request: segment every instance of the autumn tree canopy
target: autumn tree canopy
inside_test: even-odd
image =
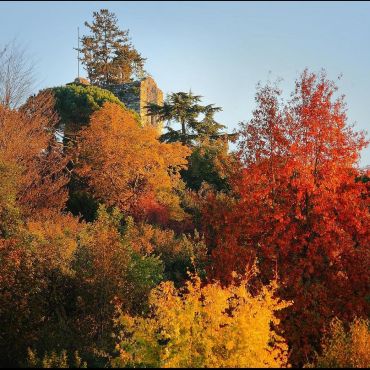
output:
[[[117,205],[122,211],[134,212],[149,212],[154,207],[160,209],[164,207],[164,212],[175,219],[182,217],[178,199],[173,191],[180,183],[179,171],[186,167],[189,150],[179,143],[161,143],[158,139],[158,130],[153,127],[141,127],[131,112],[111,103],[105,103],[102,109],[92,115],[89,126],[82,130],[80,139],[79,162],[78,172],[88,183],[94,196],[104,201],[109,205]]]
[[[0,167],[2,172],[0,206],[2,221],[1,228],[14,224],[14,215],[18,212],[28,215],[48,209],[62,210],[67,198],[66,185],[68,181],[68,173],[65,169],[68,158],[64,154],[60,145],[56,141],[53,134],[57,118],[53,110],[54,106],[53,96],[49,93],[44,93],[30,99],[18,110],[12,110],[0,105]]]
[[[369,367],[370,205],[370,168],[358,168],[360,152],[368,143],[363,132],[356,132],[348,122],[344,98],[338,95],[336,85],[323,73],[316,74],[305,70],[297,80],[292,95],[285,101],[278,84],[258,85],[252,120],[242,123],[237,134],[223,134],[224,126],[214,119],[220,107],[203,104],[200,96],[183,92],[169,94],[163,105],[143,103],[144,96],[150,98],[156,91],[141,90],[140,106],[167,123],[164,134],[161,126],[143,125],[137,112],[131,111],[111,92],[102,88],[108,85],[125,83],[142,76],[144,59],[130,42],[127,31],[120,31],[115,14],[103,9],[93,14],[93,23],[85,23],[91,34],[82,38],[82,60],[92,84],[82,80],[60,87],[45,89],[29,98],[28,93],[32,77],[24,54],[8,49],[0,54],[0,103],[0,367],[93,367]],[[228,143],[239,138],[237,151]]]
[[[336,315],[347,318],[357,315],[365,315],[368,309],[366,298],[368,293],[369,275],[366,268],[369,264],[370,226],[369,204],[364,183],[355,180],[358,174],[357,162],[362,148],[367,144],[363,133],[356,133],[347,122],[343,97],[335,97],[336,87],[323,73],[318,75],[305,71],[297,81],[291,100],[283,105],[281,101],[279,88],[270,85],[260,88],[256,96],[257,107],[254,112],[252,120],[242,125],[239,155],[244,164],[243,174],[233,180],[233,190],[238,196],[235,202],[219,200],[219,206],[212,205],[206,209],[204,222],[213,226],[208,229],[214,262],[212,276],[228,283],[231,271],[243,271],[248,263],[256,258],[259,264],[262,282],[266,283],[277,274],[281,283],[280,295],[285,299],[295,301],[283,320],[286,336],[293,352],[291,358],[294,365],[312,353],[312,348],[318,348],[321,329],[326,321]],[[210,198],[209,202],[217,202],[217,198]]]

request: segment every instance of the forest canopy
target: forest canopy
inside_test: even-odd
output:
[[[28,94],[27,64],[15,63],[17,52],[3,62],[20,67],[12,77],[0,78],[0,185],[0,367],[261,367],[370,367],[369,327],[370,279],[370,172],[359,167],[360,152],[369,142],[364,132],[357,131],[348,122],[344,97],[326,73],[305,70],[296,78],[289,100],[282,100],[283,92],[277,83],[259,84],[251,119],[240,123],[237,132],[231,133],[215,117],[222,107],[203,103],[200,95],[181,91],[168,94],[163,104],[147,103],[148,114],[157,117],[164,125],[142,125],[139,112],[128,108],[107,86],[131,82],[144,76],[144,59],[131,43],[127,30],[122,31],[114,14],[104,9],[93,13],[93,21],[85,23],[91,34],[83,36],[81,51],[89,82],[46,88],[33,95]],[[237,142],[233,151],[230,141]]]

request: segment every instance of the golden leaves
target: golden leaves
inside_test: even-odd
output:
[[[172,282],[164,282],[151,292],[150,300],[153,314],[148,318],[138,317],[133,318],[123,317],[121,323],[124,333],[119,347],[126,352],[115,365],[173,367],[287,367],[287,346],[284,340],[270,328],[270,324],[279,324],[274,312],[290,305],[274,298],[275,286],[266,287],[258,296],[252,296],[248,291],[247,282],[223,288],[218,282],[204,285],[197,276],[192,276],[191,281],[187,282],[185,287],[179,290],[175,288]]]

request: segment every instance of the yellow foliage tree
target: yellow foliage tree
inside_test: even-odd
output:
[[[72,215],[52,212],[48,211],[40,215],[36,215],[31,219],[26,222],[25,235],[32,249],[42,263],[50,269],[59,269],[66,274],[71,273],[71,269],[70,265],[77,247],[78,234],[84,229],[85,224]]]
[[[342,321],[338,319],[334,319],[331,323],[328,333],[324,337],[322,341],[322,354],[316,356],[316,359],[313,364],[308,365],[305,367],[326,368],[370,368],[370,349],[369,345],[370,341],[370,321],[363,319],[355,319],[350,325],[348,330],[346,330]]]
[[[131,317],[122,313],[117,324],[122,330],[119,335],[119,342],[116,347],[120,354],[111,364],[116,367],[132,366],[139,367],[287,367],[287,347],[283,338],[271,329],[271,325],[278,325],[279,321],[275,316],[275,311],[283,309],[290,304],[273,297],[276,286],[272,285],[264,288],[256,297],[249,293],[246,280],[240,284],[223,287],[217,282],[203,286],[199,278],[194,276],[183,289],[177,290],[171,282],[164,282],[151,292],[150,300],[153,315],[146,317]]]
[[[143,210],[147,208],[144,203],[151,204],[153,199],[167,208],[172,218],[181,219],[181,212],[178,199],[172,191],[181,183],[179,171],[186,168],[187,162],[186,157],[191,153],[188,148],[179,143],[161,143],[158,139],[158,130],[153,127],[141,127],[131,112],[123,109],[116,104],[107,102],[101,109],[92,115],[90,125],[82,130],[79,145],[79,151],[80,165],[77,172],[85,178],[94,195],[109,205],[115,205],[123,211]]]

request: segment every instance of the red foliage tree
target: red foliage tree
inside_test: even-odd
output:
[[[292,350],[292,364],[302,364],[318,345],[323,327],[335,315],[347,320],[367,313],[369,308],[365,300],[370,281],[368,268],[370,260],[370,228],[369,199],[366,192],[366,183],[354,180],[360,174],[356,166],[360,151],[367,143],[363,133],[357,133],[348,125],[343,97],[335,98],[336,86],[324,74],[318,75],[305,71],[296,83],[295,91],[288,104],[281,104],[279,88],[272,86],[259,88],[256,98],[257,107],[250,122],[242,125],[240,148],[240,157],[244,165],[243,174],[234,179],[233,188],[238,197],[235,203],[225,207],[225,201],[212,197],[213,205],[205,207],[204,220],[212,225],[212,254],[214,263],[211,275],[229,284],[232,271],[243,272],[249,262],[257,258],[261,280],[264,284],[277,274],[281,285],[280,295],[284,299],[294,301],[294,305],[285,312],[283,319],[286,334]]]

